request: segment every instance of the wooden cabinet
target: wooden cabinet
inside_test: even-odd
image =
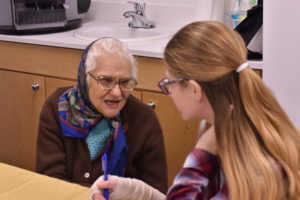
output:
[[[182,119],[179,112],[177,110],[170,97],[164,95],[159,93],[147,92],[142,92],[142,98],[143,102],[148,103],[154,103],[155,106],[154,109],[158,117],[162,127],[164,135],[164,139],[166,150],[167,159],[168,167],[168,181],[170,186],[173,181],[174,177],[178,172],[182,166],[186,156],[191,150],[194,146],[197,138],[197,132],[199,124],[197,121],[190,122],[184,121]]]
[[[46,98],[50,96],[56,88],[63,86],[70,86],[74,84],[77,74],[77,69],[82,50],[27,44],[0,41],[0,93],[1,97],[0,104],[1,111],[0,116],[1,121],[0,126],[0,161],[30,170],[34,170],[35,162],[35,143],[37,132],[39,113]],[[163,130],[167,156],[169,185],[171,185],[174,177],[181,167],[187,154],[194,146],[197,135],[198,122],[186,122],[182,120],[180,114],[176,109],[170,98],[162,94],[157,86],[157,82],[164,76],[164,64],[161,59],[141,57],[136,57],[138,65],[138,84],[136,90],[131,93],[140,99],[145,103],[155,104],[154,110],[157,114]],[[38,90],[32,90],[31,85],[35,83],[39,84]]]
[[[41,108],[45,100],[45,95],[44,78],[43,76],[0,70],[0,131],[0,162],[8,163],[20,167],[27,169],[34,170],[35,164],[35,142],[37,134],[38,121]]]
[[[65,87],[74,85],[75,81],[66,80],[54,78],[47,78],[49,77],[45,78],[46,92],[46,98],[48,98],[57,88],[61,87]]]

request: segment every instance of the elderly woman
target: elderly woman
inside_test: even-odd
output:
[[[165,192],[167,188],[167,177],[165,153],[162,131],[155,113],[149,108],[130,94],[136,84],[137,71],[133,57],[124,44],[114,38],[102,38],[90,44],[83,53],[79,65],[77,82],[72,88],[59,88],[47,100],[41,112],[37,145],[37,155],[36,168],[37,172],[50,176],[76,183],[89,186],[102,174],[102,155],[107,155],[108,161],[108,173],[119,176],[131,177],[142,180],[160,191]]]

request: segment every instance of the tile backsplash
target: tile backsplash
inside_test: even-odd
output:
[[[141,3],[146,3],[146,16],[147,18],[156,22],[157,26],[173,26],[180,27],[193,21],[202,20],[206,20],[210,19],[220,21],[224,21],[224,2],[229,0],[141,0],[132,0]],[[94,19],[106,21],[128,23],[129,19],[125,19],[123,16],[124,11],[134,10],[133,5],[128,3],[127,4],[128,0],[93,0],[89,11],[87,14],[87,19]]]

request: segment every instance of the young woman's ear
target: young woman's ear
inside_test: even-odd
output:
[[[203,95],[203,93],[201,92],[203,92],[201,87],[197,82],[193,80],[189,80],[188,82],[191,88],[194,95],[195,99],[196,100],[200,101],[202,99]]]

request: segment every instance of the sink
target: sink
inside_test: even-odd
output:
[[[118,23],[103,23],[87,22],[80,28],[73,32],[73,36],[78,39],[90,41],[93,41],[99,38],[106,37],[113,37],[118,39],[124,42],[135,42],[151,40],[155,40],[169,37],[174,34],[175,30],[171,28],[157,28],[149,29],[133,28],[129,27],[126,23],[122,24]]]

